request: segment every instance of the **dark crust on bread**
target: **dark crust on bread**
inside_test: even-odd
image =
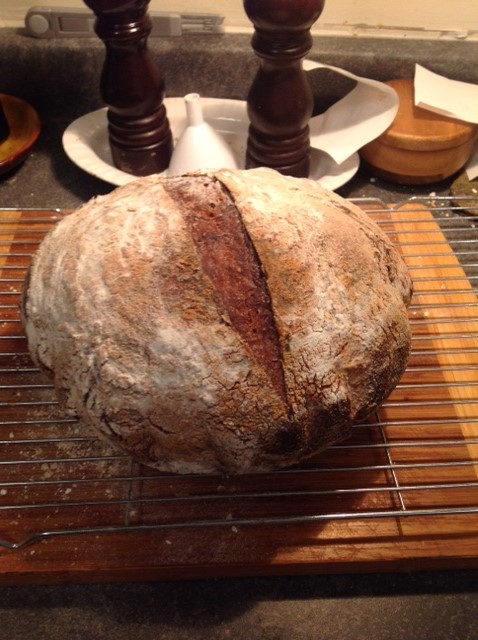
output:
[[[243,223],[241,216],[230,195],[219,181],[209,176],[197,176],[192,187],[190,178],[175,178],[164,183],[165,190],[178,205],[189,229],[200,258],[203,271],[209,278],[225,310],[225,322],[229,322],[241,337],[255,360],[266,372],[274,388],[289,411],[285,385],[281,350],[266,278],[256,251]]]

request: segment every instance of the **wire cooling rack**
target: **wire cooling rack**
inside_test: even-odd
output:
[[[44,574],[57,564],[58,575],[81,565],[87,577],[107,566],[106,576],[129,576],[127,562],[104,550],[128,548],[128,557],[143,577],[145,565],[172,569],[168,575],[183,576],[185,567],[214,565],[230,567],[223,574],[289,570],[314,571],[357,563],[368,569],[375,567],[379,558],[400,568],[417,558],[439,561],[437,567],[462,560],[460,566],[478,566],[478,305],[477,301],[478,253],[478,201],[471,199],[414,198],[392,208],[374,200],[356,200],[396,243],[410,268],[415,291],[409,313],[413,336],[411,357],[402,381],[381,408],[364,423],[355,425],[351,437],[299,467],[273,473],[234,477],[169,475],[146,468],[117,452],[59,409],[51,383],[30,361],[18,311],[22,283],[33,253],[49,228],[66,214],[60,210],[7,209],[0,212],[0,573]],[[174,552],[176,540],[181,540],[181,553]],[[30,565],[38,548],[37,565]]]

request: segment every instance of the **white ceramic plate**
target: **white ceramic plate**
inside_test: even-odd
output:
[[[106,107],[85,115],[72,122],[64,132],[62,141],[65,152],[76,165],[88,173],[118,187],[137,178],[116,168],[113,163],[108,141]],[[248,121],[245,101],[208,98],[200,98],[205,120],[211,125],[224,137],[231,147],[238,162],[238,166],[243,167],[247,140]],[[333,190],[342,186],[354,176],[359,167],[359,157],[356,153],[339,166],[328,155],[316,149],[312,149],[310,178],[316,180],[324,187]],[[166,98],[164,102],[174,139],[178,137],[187,124],[184,98]]]

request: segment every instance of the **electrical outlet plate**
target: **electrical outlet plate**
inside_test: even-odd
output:
[[[28,35],[38,38],[67,38],[90,37],[95,36],[94,26],[96,18],[93,12],[86,9],[76,9],[65,7],[36,6],[29,9],[25,17],[25,27]],[[207,34],[217,34],[224,33],[224,17],[217,14],[195,13],[175,13],[149,12],[152,23],[151,37],[177,37],[186,33]]]

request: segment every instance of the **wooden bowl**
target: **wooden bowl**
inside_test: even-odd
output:
[[[472,153],[477,132],[477,126],[437,114],[414,105],[414,85],[412,79],[401,79],[387,82],[398,94],[399,102],[399,109],[392,125],[380,136],[363,147],[360,151],[360,156],[376,175],[390,181],[401,184],[427,184],[441,181],[459,171],[466,164]]]
[[[19,164],[24,160],[39,136],[41,126],[39,117],[36,111],[29,104],[18,98],[0,93],[0,98],[3,109],[9,128],[9,135],[4,140],[0,142],[0,175],[9,171]]]

